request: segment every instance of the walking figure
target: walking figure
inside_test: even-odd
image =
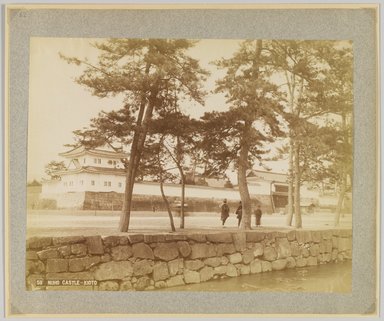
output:
[[[220,206],[221,208],[221,214],[222,226],[224,227],[225,222],[229,216],[229,207],[227,203],[227,199],[224,199],[222,205]]]
[[[256,227],[260,226],[261,224],[261,220],[262,212],[260,208],[260,205],[258,205],[256,211],[255,209],[256,223]]]
[[[238,227],[240,227],[240,225],[242,218],[242,203],[240,200],[239,205],[235,213],[237,215],[238,223]]]

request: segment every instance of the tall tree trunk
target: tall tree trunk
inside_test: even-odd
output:
[[[180,174],[181,182],[181,195],[180,214],[180,228],[183,229],[185,225],[185,210],[184,206],[185,202],[185,190],[186,178],[182,165],[182,156],[181,145],[179,137],[177,137],[176,149],[177,149],[176,153],[176,157],[168,148],[165,144],[164,147],[176,165]]]
[[[294,203],[295,223],[295,227],[297,228],[301,228],[302,226],[302,222],[300,206],[300,168],[299,159],[300,145],[299,147],[297,143],[295,144],[294,145]]]
[[[185,222],[185,206],[184,208],[185,202],[185,189],[186,179],[182,165],[183,155],[182,147],[183,148],[179,135],[176,138],[176,158],[175,156],[177,166],[180,174],[181,180],[181,197],[180,218],[180,228],[184,230]]]
[[[133,193],[133,189],[138,167],[140,162],[141,156],[145,141],[148,130],[149,123],[152,117],[153,110],[155,106],[155,99],[151,99],[148,103],[141,126],[138,126],[134,136],[131,148],[131,153],[127,171],[125,192],[124,201],[124,208],[122,214],[120,218],[119,231],[123,232],[127,232],[129,228],[130,216],[132,199]],[[140,108],[140,113],[144,111]]]
[[[294,191],[293,184],[293,147],[292,138],[289,138],[289,152],[288,173],[288,200],[287,209],[288,211],[286,221],[287,226],[291,226],[292,225],[293,213],[293,189]]]
[[[119,231],[122,232],[128,232],[130,218],[131,204],[132,198],[131,183],[134,179],[133,174],[133,165],[135,156],[136,156],[134,151],[132,147],[131,146],[131,151],[130,158],[128,166],[126,173],[126,178],[125,191],[123,205],[123,210],[121,213],[119,225]]]
[[[136,127],[131,147],[130,156],[128,166],[126,170],[126,174],[125,191],[123,203],[123,210],[120,217],[119,228],[119,232],[127,232],[129,227],[130,216],[132,197],[133,189],[137,168],[137,154],[141,129],[142,122],[144,115],[145,108],[147,104],[146,97],[146,90],[144,89],[141,95],[140,101],[140,106],[138,115],[136,123]],[[145,74],[148,75],[150,68],[150,63],[146,64]]]
[[[161,168],[160,171],[160,187],[162,198],[164,202],[165,203],[169,218],[172,231],[174,232],[176,231],[175,227],[172,213],[170,205],[168,200],[165,194],[164,190],[163,174],[162,175],[163,170]],[[160,163],[160,160],[159,161]]]
[[[248,142],[252,125],[252,121],[245,120],[243,136],[240,143],[240,149],[238,163],[238,184],[240,196],[242,204],[242,214],[241,229],[251,230],[251,218],[252,212],[251,201],[247,181],[246,174],[248,167],[249,142]],[[255,55],[252,64],[252,75],[255,80],[259,78],[259,71],[260,59],[262,48],[262,40],[257,40],[255,44]]]
[[[287,203],[288,211],[286,221],[287,226],[292,226],[293,212],[294,204],[293,206],[294,180],[294,175],[293,152],[293,132],[291,128],[289,131],[289,148],[288,171],[288,205]],[[291,114],[294,112],[295,92],[296,88],[295,75],[289,76],[287,71],[285,71],[285,75],[287,83],[289,95],[289,111]]]
[[[129,161],[128,166],[126,170],[126,178],[124,199],[123,206],[123,210],[120,217],[119,230],[121,232],[127,232],[129,227],[130,215],[132,198],[133,188],[135,177],[135,165],[137,157],[137,153],[139,140],[141,124],[145,108],[145,105],[141,105],[137,122],[137,126],[136,130],[134,134],[133,141],[131,147]]]
[[[181,199],[180,218],[180,228],[183,229],[184,229],[185,223],[185,207],[184,209],[185,202],[185,176],[182,170],[181,175]]]
[[[251,127],[251,123],[245,122],[244,136],[242,140],[240,150],[238,164],[238,184],[240,196],[242,204],[242,216],[241,229],[251,229],[251,201],[248,188],[246,176],[246,172],[248,168],[248,161],[249,145],[247,141],[249,136],[249,132]]]
[[[296,173],[299,172],[293,168],[295,167],[294,160],[294,140],[293,136],[294,132],[292,129],[292,124],[290,124],[289,137],[289,151],[288,174],[288,211],[286,221],[287,226],[292,226],[293,212],[296,216],[296,210],[297,206],[294,206],[294,198],[297,198],[297,192],[300,196],[300,191],[294,188],[296,180]],[[299,114],[298,106],[295,103],[295,97],[299,103],[303,93],[304,80],[301,78],[299,90],[297,92],[297,76],[293,73],[289,74],[288,71],[285,71],[285,76],[287,83],[289,95],[289,112],[292,114]],[[300,218],[300,226],[301,224],[301,216]],[[298,155],[296,160],[299,160]],[[300,177],[299,180],[300,183]]]

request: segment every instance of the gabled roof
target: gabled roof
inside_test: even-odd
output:
[[[82,166],[81,165],[77,159],[72,159],[67,167],[67,169],[71,170],[72,169],[78,169]]]
[[[89,166],[86,166],[75,169],[60,171],[56,172],[57,175],[68,175],[80,173],[89,173],[100,174],[117,175],[122,176],[126,175],[126,173],[125,169],[121,169],[104,167]]]
[[[68,158],[73,158],[83,156],[87,154],[92,156],[99,157],[104,157],[120,159],[122,158],[126,158],[129,156],[127,153],[121,152],[116,152],[109,143],[104,145],[93,149],[88,149],[83,146],[79,146],[74,148],[71,150],[61,153],[59,153],[60,156]]]
[[[259,180],[272,181],[284,183],[287,181],[287,174],[279,173],[268,171],[254,170],[250,170],[247,174],[247,181],[257,181]]]
[[[84,146],[79,146],[65,152],[59,153],[60,156],[67,157],[77,156],[83,154],[86,150]]]

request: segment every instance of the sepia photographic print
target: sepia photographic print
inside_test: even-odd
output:
[[[77,7],[41,9],[37,6],[29,8],[8,7],[9,138],[9,197],[7,227],[8,243],[8,315],[28,314],[151,315],[266,315],[297,314],[320,315],[361,314],[374,315],[377,311],[377,160],[376,147],[377,79],[376,6],[363,9],[319,8],[217,8],[147,6],[143,8],[115,7],[107,8]],[[319,25],[332,24],[325,30],[310,23],[314,18]],[[362,28],[359,32],[348,27],[357,21]],[[80,23],[87,16],[88,26]]]

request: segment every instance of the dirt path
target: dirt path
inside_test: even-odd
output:
[[[68,213],[68,212],[53,211],[40,213],[35,211],[27,216],[27,236],[43,236],[82,235],[111,235],[124,234],[117,231],[119,216],[112,213],[100,213],[96,216],[89,213],[84,214],[80,211]],[[169,220],[166,216],[154,215],[150,216],[147,212],[144,216],[138,213],[133,213],[130,224],[130,233],[145,233],[162,232],[166,233],[171,232],[169,226]],[[178,229],[177,232],[182,233],[195,233],[204,230],[221,231],[223,230],[219,216],[212,213],[211,215],[195,216],[190,216],[186,217],[185,226],[187,227],[183,230]],[[303,215],[303,229],[328,229],[333,228],[333,213],[317,213],[309,215]],[[274,214],[262,216],[262,227],[258,229],[267,231],[292,229],[292,227],[285,226],[285,215]],[[224,229],[230,231],[238,231],[236,215],[231,215],[227,221]],[[345,215],[341,220],[340,228],[352,228],[352,215]],[[179,218],[175,216],[175,225],[179,227]],[[255,228],[254,216],[252,217],[252,227]]]

